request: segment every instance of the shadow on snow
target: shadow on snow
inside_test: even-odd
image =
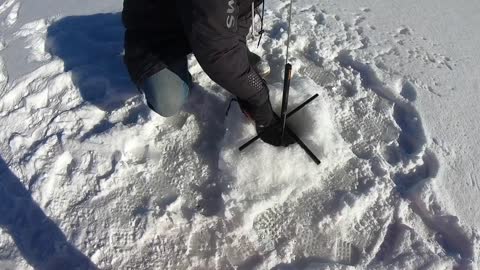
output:
[[[135,87],[130,80],[123,61],[123,46],[124,28],[121,22],[121,16],[119,12],[114,14],[99,14],[84,16],[72,16],[63,18],[53,23],[48,29],[46,46],[48,51],[54,56],[61,58],[64,62],[65,71],[72,73],[73,83],[77,86],[84,101],[88,102],[108,112],[122,107],[126,100],[138,94]]]
[[[68,241],[63,233],[56,223],[49,218],[36,203],[33,199],[30,193],[16,176],[12,173],[3,159],[0,157],[0,227],[6,231],[12,238],[21,254],[28,263],[36,269],[44,270],[56,269],[60,270],[67,269],[96,269],[90,259],[79,251]]]

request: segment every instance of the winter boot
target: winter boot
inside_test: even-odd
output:
[[[266,143],[276,146],[287,146],[295,142],[293,138],[286,132],[283,143],[281,138],[282,130],[281,123],[274,114],[269,97],[269,91],[264,82],[264,90],[257,94],[247,100],[238,99],[238,102],[243,113],[255,122],[256,131],[260,138]]]

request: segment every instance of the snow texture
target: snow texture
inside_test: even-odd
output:
[[[479,243],[478,229],[467,226],[445,206],[435,187],[444,169],[417,104],[418,97],[426,94],[441,95],[420,79],[400,73],[384,59],[408,56],[411,61],[449,71],[454,65],[449,57],[417,47],[398,47],[404,37],[415,35],[415,30],[403,25],[395,29],[395,41],[374,42],[368,34],[377,28],[368,24],[368,16],[375,10],[364,6],[346,19],[310,1],[298,1],[293,10],[292,63],[295,69],[291,87],[290,108],[317,93],[321,96],[287,122],[322,161],[317,167],[297,144],[283,149],[256,142],[241,153],[237,148],[255,135],[255,129],[235,104],[225,117],[230,95],[204,74],[193,56],[188,62],[196,84],[181,113],[171,118],[163,118],[150,111],[129,79],[123,64],[123,29],[119,12],[69,16],[71,6],[65,4],[62,15],[21,17],[23,8],[31,11],[34,3],[8,0],[0,4],[0,124],[0,259],[0,269],[360,269],[478,269]],[[276,111],[281,101],[287,25],[288,0],[268,0],[265,41],[258,49],[251,40],[251,49],[266,58],[273,70],[267,79]],[[119,10],[118,4],[111,4],[111,11]]]

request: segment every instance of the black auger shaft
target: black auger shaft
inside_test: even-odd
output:
[[[290,85],[291,79],[292,65],[288,63],[285,65],[284,80],[283,96],[282,100],[281,115],[280,114],[281,120],[281,128],[282,126],[281,140],[282,144],[284,144],[284,140],[285,134],[286,124],[288,105],[288,101]]]

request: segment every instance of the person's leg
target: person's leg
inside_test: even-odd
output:
[[[186,57],[167,64],[167,68],[165,68],[144,80],[144,81],[141,85],[141,89],[145,95],[149,107],[162,116],[169,117],[174,115],[179,112],[182,106],[188,98],[190,90],[193,84],[188,68],[187,58]]]

